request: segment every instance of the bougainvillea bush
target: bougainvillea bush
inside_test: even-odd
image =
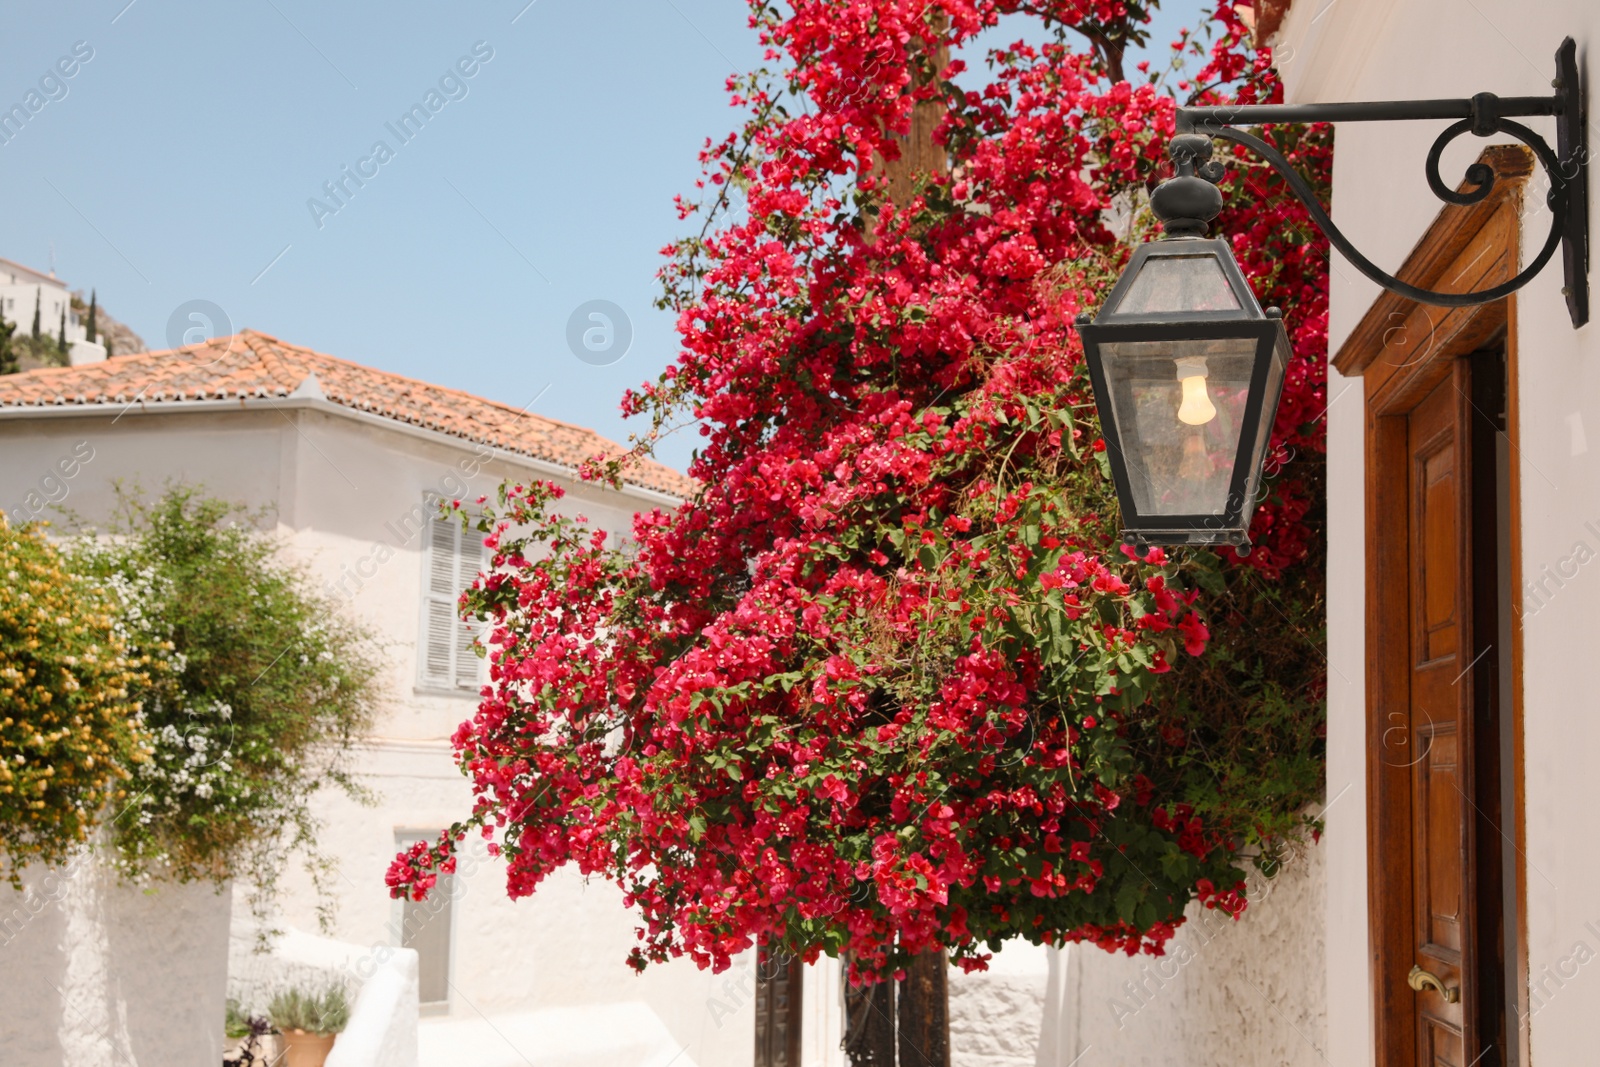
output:
[[[86,531],[71,545],[74,565],[116,597],[122,627],[132,648],[162,665],[134,688],[150,743],[150,757],[134,767],[125,809],[112,825],[110,861],[130,880],[244,880],[252,886],[255,915],[264,919],[287,853],[301,854],[315,880],[331,869],[316,844],[320,824],[312,805],[324,785],[362,799],[365,794],[351,774],[352,747],[371,723],[378,697],[378,662],[367,635],[339,612],[300,571],[280,560],[277,539],[257,528],[253,516],[192,486],[172,486],[156,496],[119,488],[117,513],[104,531]]]
[[[128,777],[150,755],[134,691],[146,681],[152,664],[129,648],[118,621],[119,605],[113,596],[72,571],[40,525],[13,526],[0,520],[0,862],[11,885],[20,885],[20,869],[28,863],[61,864],[106,817],[114,817],[129,801]]]
[[[1134,242],[1151,236],[1144,204],[1174,122],[1170,90],[1202,101],[1271,99],[1276,82],[1229,0],[1205,33],[1176,45],[1199,69],[1173,86],[1141,66],[1135,84],[1111,77],[1147,8],[1098,0],[802,0],[751,7],[773,68],[730,83],[744,128],[705,149],[704,200],[679,204],[699,233],[669,247],[664,305],[676,311],[683,352],[674,367],[623,405],[652,421],[640,449],[672,425],[698,422],[697,491],[678,509],[639,516],[626,554],[565,509],[553,484],[505,485],[480,522],[494,563],[464,599],[464,611],[487,620],[491,682],[454,743],[477,794],[473,813],[435,845],[413,847],[390,868],[392,892],[424,896],[468,832],[481,831],[507,860],[510,895],[525,896],[563,864],[617,883],[642,919],[634,966],[683,954],[718,970],[757,942],[806,956],[846,955],[858,981],[884,976],[935,949],[972,968],[1009,937],[1159,952],[1194,899],[1238,915],[1251,863],[1268,868],[1321,789],[1320,520],[1326,252],[1273,176],[1233,155],[1224,227],[1264,302],[1284,307],[1296,348],[1250,554],[1125,549],[1073,318],[1109,287]],[[992,53],[985,89],[961,90],[947,55],[1004,14],[1039,17],[1055,42]],[[944,108],[934,137],[949,163],[892,201],[885,182],[918,104]],[[1273,134],[1313,177],[1327,169],[1327,132]],[[626,461],[587,472],[614,479]]]

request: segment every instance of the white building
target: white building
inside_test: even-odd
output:
[[[1600,721],[1590,667],[1600,618],[1599,578],[1587,564],[1600,548],[1600,473],[1586,435],[1600,430],[1600,326],[1571,323],[1560,256],[1515,297],[1471,311],[1412,305],[1383,293],[1334,255],[1330,335],[1328,794],[1352,787],[1328,816],[1326,914],[1329,1061],[1335,1065],[1447,1064],[1563,1065],[1593,1063],[1600,995],[1600,860],[1590,813]],[[1291,102],[1551,95],[1559,44],[1574,37],[1578,69],[1594,72],[1600,8],[1590,0],[1407,0],[1296,0],[1279,30],[1280,63]],[[1370,259],[1418,284],[1464,292],[1510,278],[1540,250],[1549,229],[1548,180],[1523,149],[1494,149],[1469,134],[1444,153],[1441,176],[1452,184],[1484,153],[1500,174],[1495,194],[1476,209],[1442,209],[1423,180],[1425,156],[1444,123],[1342,123],[1337,131],[1332,198],[1335,220]],[[1407,984],[1413,967],[1432,973],[1457,999]],[[1589,159],[1599,134],[1593,90],[1587,91]],[[1519,119],[1556,147],[1553,118]],[[1596,203],[1592,165],[1586,182],[1589,204]],[[1595,244],[1592,207],[1585,241]]]
[[[1069,1046],[1052,1064],[1268,1063],[1334,1067],[1560,1067],[1595,1063],[1600,973],[1600,849],[1594,848],[1594,755],[1600,744],[1593,666],[1600,605],[1600,472],[1587,434],[1600,432],[1600,326],[1572,324],[1561,254],[1514,297],[1466,309],[1414,304],[1382,290],[1332,253],[1328,428],[1329,658],[1325,833],[1290,893],[1253,906],[1219,952],[1190,924],[1177,938],[1200,937],[1199,962],[1145,976],[1141,966],[1078,953],[1067,984]],[[1290,104],[1551,96],[1562,39],[1575,39],[1577,70],[1594,72],[1600,9],[1592,0],[1267,0],[1260,5]],[[1338,123],[1333,166],[1332,218],[1360,252],[1414,286],[1448,292],[1482,291],[1512,278],[1537,255],[1551,229],[1550,178],[1510,136],[1459,137],[1442,153],[1442,182],[1464,191],[1468,165],[1484,161],[1498,176],[1488,196],[1472,207],[1442,207],[1425,181],[1425,159],[1447,121]],[[1557,150],[1554,117],[1517,118]],[[1587,162],[1600,135],[1594,92],[1587,91]],[[1596,233],[1592,207],[1579,252],[1585,260]],[[1592,165],[1579,189],[1596,203]]]
[[[478,851],[465,861],[453,892],[422,906],[391,901],[383,877],[396,850],[419,835],[433,836],[470,810],[469,785],[453,764],[448,738],[474,708],[483,662],[463,650],[467,639],[453,601],[482,563],[482,545],[432,516],[431,499],[489,494],[503,478],[548,478],[567,487],[564,507],[621,536],[637,511],[672,505],[688,483],[669,469],[646,464],[620,493],[577,481],[572,468],[585,457],[616,448],[588,430],[455,391],[357,365],[249,332],[194,347],[0,378],[0,505],[15,519],[32,518],[59,501],[90,520],[106,515],[117,478],[155,491],[167,479],[203,484],[212,494],[275,513],[279,536],[329,592],[379,634],[390,654],[387,707],[359,760],[378,807],[327,797],[322,850],[339,858],[336,937],[381,959],[402,943],[419,953],[423,1067],[536,1063],[688,1065],[742,1067],[751,1063],[755,1029],[751,962],[716,977],[683,960],[636,975],[625,966],[635,924],[615,888],[564,871],[520,903],[507,900],[501,866]],[[0,989],[0,1049],[22,1038],[6,1029],[34,1020],[77,1033],[84,1048],[123,1051],[132,1063],[215,1064],[185,1032],[188,1016],[158,1017],[135,965],[115,958],[120,935],[94,924],[122,912],[83,899],[56,919],[0,938],[0,971],[21,973],[21,948],[101,961],[67,980]],[[834,1062],[838,1030],[835,970],[811,973],[810,1065]],[[226,898],[163,889],[180,913],[174,928],[225,930]],[[200,973],[221,973],[228,947],[214,938],[187,943],[184,958]],[[315,931],[315,896],[295,880],[283,918],[298,930]],[[57,1052],[49,1034],[26,1067],[80,1062]],[[120,1020],[129,1035],[118,1038],[82,1019]],[[221,991],[215,989],[215,1031],[200,1036],[220,1040]],[[13,913],[14,896],[0,889],[0,920]],[[235,952],[234,980],[251,966]],[[77,457],[68,477],[60,459]]]
[[[39,312],[41,335],[56,338],[60,333],[63,313],[70,361],[74,366],[106,359],[104,344],[86,341],[87,328],[71,305],[71,295],[66,284],[52,273],[41,272],[0,256],[0,313],[6,321],[17,326],[20,335],[31,332],[36,306]]]

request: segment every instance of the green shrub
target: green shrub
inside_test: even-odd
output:
[[[225,1036],[231,1040],[247,1037],[251,1032],[250,1018],[236,998],[230,997],[226,1001],[225,1009],[224,1030]]]
[[[253,526],[250,514],[189,487],[171,487],[152,501],[119,486],[119,506],[105,538],[83,534],[73,549],[78,565],[121,595],[124,624],[136,649],[168,665],[141,689],[154,755],[138,767],[129,816],[116,822],[117,860],[126,876],[249,881],[255,889],[254,911],[264,919],[287,853],[299,853],[322,890],[332,865],[317,849],[313,799],[324,784],[364,797],[348,766],[353,743],[369,728],[377,701],[378,661],[363,629],[343,617],[300,570],[280,560],[278,540]]]

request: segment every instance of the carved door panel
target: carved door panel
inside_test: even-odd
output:
[[[1470,901],[1469,781],[1471,676],[1465,669],[1471,658],[1471,609],[1464,565],[1469,549],[1470,455],[1466,448],[1466,396],[1454,372],[1439,383],[1408,419],[1410,582],[1410,672],[1411,884],[1415,967],[1438,979],[1444,989],[1408,976],[1416,990],[1418,1067],[1468,1067],[1463,995],[1464,975],[1471,972]]]
[[[1500,1067],[1504,1063],[1497,752],[1499,731],[1495,678],[1495,511],[1497,504],[1494,451],[1500,366],[1495,352],[1454,360],[1447,374],[1406,417],[1408,585],[1406,748],[1410,801],[1405,863],[1393,865],[1400,884],[1409,881],[1411,953],[1392,960],[1379,981],[1405,981],[1412,995],[1416,1067]]]

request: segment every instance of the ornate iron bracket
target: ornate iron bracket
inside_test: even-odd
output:
[[[1214,137],[1243,145],[1264,158],[1285,180],[1327,238],[1362,273],[1385,288],[1417,301],[1451,308],[1497,301],[1522,288],[1549,263],[1558,247],[1562,249],[1565,284],[1563,291],[1574,328],[1589,319],[1587,166],[1588,154],[1584,97],[1574,41],[1569,36],[1557,51],[1553,96],[1501,98],[1485,92],[1468,99],[1295,105],[1251,105],[1179,108],[1176,134],[1168,148],[1177,173],[1152,193],[1152,207],[1170,237],[1203,236],[1222,208],[1222,196],[1216,185],[1223,175],[1222,165],[1211,160]],[[1311,187],[1282,154],[1259,137],[1234,127],[1287,123],[1419,120],[1455,119],[1436,139],[1426,161],[1426,180],[1436,196],[1449,204],[1472,205],[1488,197],[1497,178],[1490,167],[1476,162],[1466,172],[1467,191],[1458,192],[1441,181],[1439,162],[1446,145],[1467,132],[1482,138],[1505,132],[1530,147],[1550,179],[1546,201],[1552,216],[1551,229],[1538,254],[1515,278],[1489,289],[1467,293],[1444,293],[1415,287],[1380,269],[1359,251],[1336,226]],[[1554,116],[1557,126],[1557,146],[1553,151],[1541,136],[1512,117]]]

